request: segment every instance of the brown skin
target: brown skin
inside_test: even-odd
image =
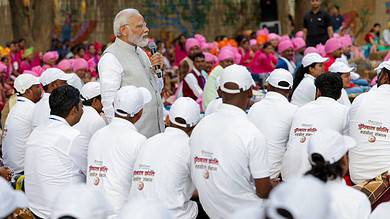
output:
[[[276,88],[269,84],[268,83],[267,90],[270,92],[275,92],[280,94],[286,97],[286,98],[290,98],[289,97],[292,93],[292,89],[282,89]]]
[[[343,50],[344,49],[340,48],[335,51],[331,53],[331,56],[334,58],[340,58],[343,53]]]
[[[311,11],[315,14],[319,12],[321,8],[321,5],[322,1],[320,0],[311,0]],[[333,28],[334,27],[330,26],[328,28],[327,26],[328,37],[331,38],[332,38],[332,37],[334,33]],[[307,32],[309,31],[305,28],[303,30],[304,34],[304,38],[306,42],[307,36]]]
[[[390,84],[390,79],[389,75],[390,71],[389,71],[384,68],[383,68],[379,76],[378,83],[378,87],[384,84]]]
[[[343,84],[343,88],[349,88],[351,79],[351,76],[349,72],[345,73],[340,73],[340,75],[342,79]]]
[[[30,100],[35,103],[37,103],[41,98],[41,89],[39,85],[35,85],[31,86],[29,89],[28,88],[22,96]]]
[[[343,178],[347,173],[349,169],[349,159],[346,153],[341,159],[341,166],[343,170],[342,174]]]
[[[225,68],[229,66],[234,64],[234,62],[233,58],[229,58],[221,61],[220,62],[219,64],[223,67],[221,68]]]
[[[117,114],[115,114],[115,117],[121,118],[126,120],[132,123],[133,124],[135,124],[141,117],[143,113],[143,109],[142,109],[132,117],[129,115],[125,116],[121,116]]]
[[[286,50],[281,53],[281,56],[291,61],[292,59],[293,61],[294,52],[293,48],[290,48]]]
[[[208,73],[211,72],[213,65],[214,67],[214,62],[212,61],[207,61],[209,62],[206,61],[204,66],[204,70]]]
[[[65,119],[71,127],[72,126],[73,126],[79,122],[83,113],[83,106],[81,100],[78,105],[73,107],[66,118]]]
[[[192,132],[195,127],[195,126],[189,128],[185,128],[180,126],[178,126],[172,123],[170,123],[170,127],[179,129],[183,131],[189,136],[191,136]],[[185,124],[185,120],[179,117],[178,117],[174,119],[176,120],[175,121],[182,124]]]
[[[195,58],[194,62],[194,66],[198,71],[203,70],[204,70],[205,60],[204,58],[198,57],[196,58]]]
[[[7,167],[0,167],[0,177],[3,177],[5,180],[10,181],[12,176],[12,171]]]
[[[201,51],[200,47],[198,46],[195,46],[191,47],[189,51],[188,56],[191,60],[193,60],[193,56],[196,54],[200,53]]]
[[[309,71],[308,73],[314,77],[315,77],[315,78],[324,73],[324,67],[325,67],[323,63],[318,63],[313,67],[309,67]]]
[[[59,87],[61,87],[67,85],[67,82],[62,80],[57,80],[53,82],[48,85],[48,87],[47,91],[44,92],[49,93],[50,93],[55,89]]]
[[[99,114],[103,112],[102,108],[103,110],[103,107],[101,102],[102,101],[97,98],[94,98],[91,104],[91,105]]]

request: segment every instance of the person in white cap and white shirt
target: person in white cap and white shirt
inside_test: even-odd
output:
[[[138,88],[134,86],[125,86],[118,91],[114,102],[115,115],[110,124],[99,130],[92,137],[89,145],[88,152],[87,184],[95,187],[102,191],[110,202],[114,210],[113,218],[127,201],[132,184],[133,168],[141,146],[145,142],[146,137],[139,133],[134,124],[141,118],[145,104],[151,101],[151,97],[150,93],[147,89],[142,87]]]
[[[287,182],[281,184],[274,188],[271,192],[265,208],[266,219],[284,219],[288,218],[299,219],[334,219],[336,218],[331,208],[331,197],[324,183],[317,179],[311,176],[303,176],[305,177],[295,178]]]
[[[25,167],[24,173],[25,175],[25,192],[29,202],[29,207],[33,214],[40,218],[49,218],[51,211],[52,203],[57,192],[61,191],[65,187],[71,184],[85,182],[85,177],[82,173],[79,165],[78,157],[73,155],[79,150],[74,144],[74,141],[80,132],[72,126],[79,122],[83,112],[79,91],[75,88],[69,85],[65,85],[54,90],[49,97],[50,115],[48,122],[35,128],[28,139],[26,144]]]
[[[390,170],[390,136],[389,132],[390,128],[390,101],[390,61],[385,61],[379,65],[377,70],[380,71],[378,82],[378,88],[372,91],[364,93],[355,98],[349,112],[349,135],[357,141],[357,147],[353,148],[349,153],[350,159],[350,174],[352,182],[356,184],[361,183],[367,180],[375,178],[385,172]]]
[[[355,69],[354,67],[350,67],[346,64],[345,63],[340,61],[335,61],[329,68],[329,72],[334,73],[340,74],[341,77],[343,82],[343,87],[341,96],[338,102],[348,107],[352,106],[351,105],[351,102],[345,89],[346,88],[350,87],[351,75]]]
[[[50,93],[55,89],[62,86],[67,85],[67,80],[71,79],[71,75],[65,73],[61,70],[57,68],[49,68],[44,71],[40,77],[40,82],[43,87],[44,91],[43,95],[40,101],[36,105],[33,112],[33,116],[32,125],[33,129],[46,122],[49,120],[50,113],[49,100]]]
[[[373,210],[373,211],[370,216],[369,219],[388,219],[388,218],[390,214],[390,202],[385,202],[380,204]]]
[[[288,102],[288,98],[291,94],[293,82],[293,78],[290,72],[284,69],[274,69],[267,79],[268,85],[267,89],[268,91],[263,99],[252,106],[248,113],[248,119],[267,137],[268,155],[270,166],[271,179],[279,178],[281,166],[284,153],[285,153],[293,117],[298,107]]]
[[[80,131],[80,135],[75,139],[75,144],[80,150],[74,155],[79,157],[80,164],[82,171],[86,176],[87,165],[87,161],[88,147],[90,140],[95,132],[106,125],[104,119],[100,115],[102,112],[101,95],[99,82],[89,82],[83,86],[80,92],[83,105],[83,114],[80,121],[73,127]]]
[[[190,175],[190,154],[189,137],[193,129],[200,119],[200,110],[199,106],[192,98],[186,97],[179,97],[173,104],[169,112],[170,126],[165,129],[165,132],[154,136],[147,140],[141,148],[133,169],[133,180],[129,200],[142,198],[157,199],[177,218],[197,218],[198,208],[196,202],[190,200],[195,189],[192,183]]]
[[[19,191],[15,191],[12,187],[7,181],[0,177],[0,218],[5,219],[15,219],[17,218],[13,216],[14,211],[18,209],[19,208],[24,208],[28,207],[28,203],[27,198],[23,192]]]
[[[106,219],[110,214],[112,210],[110,204],[104,195],[99,191],[87,185],[83,184],[74,184],[76,185],[71,185],[58,192],[55,199],[53,203],[53,209],[50,218],[53,219],[58,219],[64,217],[71,217],[79,219]]]
[[[3,161],[5,166],[11,169],[15,173],[21,174],[24,170],[25,145],[28,138],[32,131],[32,121],[33,117],[32,113],[36,102],[40,101],[41,95],[41,90],[39,86],[40,83],[38,78],[30,74],[21,74],[14,80],[14,85],[17,95],[17,101],[15,105],[11,110],[7,117],[4,129],[3,128],[2,147]]]
[[[121,87],[131,85],[138,87],[143,87],[150,91],[152,99],[144,108],[143,116],[136,124],[137,130],[148,138],[163,131],[164,131],[163,110],[163,105],[161,97],[161,92],[164,85],[162,75],[157,75],[156,66],[163,67],[164,57],[159,53],[155,53],[149,58],[143,48],[148,45],[148,36],[149,30],[143,17],[138,10],[132,8],[128,8],[117,13],[114,19],[113,27],[116,38],[114,43],[107,47],[102,56],[98,64],[99,75],[101,85],[103,109],[106,118],[110,121],[114,116],[115,111],[113,107],[113,104],[116,93]]]
[[[176,218],[171,214],[161,202],[160,200],[152,199],[136,199],[129,201],[121,210],[118,216],[118,219],[150,219],[172,219]]]
[[[316,96],[316,89],[314,83],[315,78],[324,73],[324,62],[326,62],[330,59],[323,57],[316,53],[309,53],[303,57],[302,62],[302,66],[300,66],[295,74],[293,88],[293,93],[291,99],[291,103],[300,107],[310,102],[315,100]]]
[[[208,103],[207,108],[205,111],[205,116],[209,115],[217,111],[218,108],[221,104],[222,106],[221,90],[219,88],[219,83],[220,77],[218,77],[215,82],[217,87],[216,89],[218,95],[219,96]]]
[[[336,74],[323,74],[316,78],[315,83],[317,96],[316,100],[309,103],[297,109],[292,123],[286,152],[283,158],[281,171],[282,179],[286,181],[295,176],[297,177],[301,176],[310,169],[310,164],[308,160],[307,145],[312,135],[323,129],[332,129],[344,135],[347,131],[347,122],[348,108],[336,101],[341,97],[342,81],[340,75]]]
[[[220,80],[220,88],[222,92],[222,97],[223,103],[216,112],[202,119],[193,131],[190,138],[191,156],[191,176],[199,194],[199,198],[203,208],[210,218],[226,218],[234,212],[242,208],[262,204],[263,199],[267,198],[272,187],[269,176],[270,176],[267,152],[266,140],[263,134],[249,121],[245,112],[249,105],[252,94],[252,86],[254,86],[254,82],[248,70],[244,66],[236,65],[231,65],[223,70]]]
[[[326,129],[316,132],[311,138],[309,142],[308,149],[309,158],[312,168],[307,174],[315,177],[326,183],[328,189],[331,195],[331,206],[332,210],[335,214],[336,218],[345,219],[368,219],[371,212],[371,204],[366,195],[360,191],[346,185],[343,177],[348,173],[348,161],[347,152],[352,148],[356,146],[356,141],[348,136],[343,136],[334,130]]]

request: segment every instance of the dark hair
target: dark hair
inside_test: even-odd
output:
[[[382,25],[380,23],[376,23],[372,26],[375,27],[380,27]]]
[[[278,214],[279,215],[286,219],[294,219],[293,215],[292,214],[289,210],[282,208],[276,208],[276,211]],[[265,219],[271,219],[267,214],[266,212],[265,215]]]
[[[308,73],[309,73],[309,67],[314,68],[317,63],[312,63],[312,64],[306,67],[303,67],[303,65],[299,66],[297,70],[296,71],[295,76],[293,82],[293,90],[292,92],[296,91],[295,90],[303,79],[305,74]]]
[[[57,219],[76,219],[78,218],[68,215],[64,215],[66,216],[62,216]]]
[[[73,107],[77,107],[80,102],[80,92],[75,88],[69,85],[67,85],[54,89],[49,98],[49,103],[51,111],[50,115],[54,115],[59,116],[65,118],[68,116]]]
[[[201,52],[197,53],[193,55],[193,60],[195,60],[197,58],[205,58],[204,54]]]
[[[339,74],[329,73],[325,73],[318,76],[315,80],[315,87],[321,92],[321,96],[328,97],[332,98],[336,100],[340,98],[341,94],[341,91],[343,87],[343,83],[340,75]]]
[[[267,42],[263,44],[263,49],[264,49],[268,47],[273,45],[269,42]]]
[[[85,106],[91,106],[93,101],[96,99],[99,99],[97,100],[101,101],[101,95],[99,95],[97,96],[92,98],[88,100],[86,100],[83,96],[82,99],[82,104]]]
[[[324,182],[335,179],[339,177],[343,177],[343,169],[341,165],[341,159],[331,165],[329,162],[326,162],[322,155],[317,153],[315,153],[311,155],[311,163],[312,169],[305,174],[307,175],[311,175],[319,179]]]

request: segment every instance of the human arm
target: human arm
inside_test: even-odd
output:
[[[203,92],[202,88],[199,85],[197,80],[193,74],[192,73],[188,73],[185,77],[184,79],[185,81],[188,85],[195,95],[195,96],[199,98],[201,95],[202,97]]]
[[[123,69],[116,57],[112,53],[107,53],[102,56],[99,62],[98,66],[100,79],[101,91],[103,110],[105,114],[106,119],[107,119],[109,123],[114,116],[114,111],[113,104],[114,100],[117,90],[119,90],[121,82],[121,78]]]

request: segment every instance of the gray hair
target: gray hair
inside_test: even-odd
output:
[[[121,36],[120,27],[129,23],[128,22],[129,17],[136,15],[140,15],[139,11],[137,9],[129,8],[127,9],[122,10],[118,13],[117,13],[114,19],[113,28],[114,34],[116,37],[120,37]]]

